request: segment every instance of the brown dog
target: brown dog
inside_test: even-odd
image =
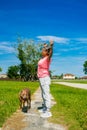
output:
[[[22,110],[22,111],[27,112],[28,112],[28,111],[31,107],[31,93],[29,89],[30,88],[26,88],[24,89],[19,93],[20,107]],[[26,104],[25,105],[25,103],[26,103]]]

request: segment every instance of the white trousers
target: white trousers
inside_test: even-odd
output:
[[[51,107],[51,102],[50,89],[51,80],[49,76],[43,78],[39,78],[41,90],[42,91],[42,95],[43,103],[44,107],[46,107],[46,109],[50,109]]]

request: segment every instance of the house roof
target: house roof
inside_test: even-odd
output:
[[[66,74],[62,75],[64,76],[75,76],[75,75],[68,73]]]
[[[87,79],[87,76],[83,76],[83,77],[80,78],[82,79]]]

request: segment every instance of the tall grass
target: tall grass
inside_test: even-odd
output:
[[[36,82],[23,82],[9,81],[0,81],[0,127],[1,127],[7,118],[14,112],[19,108],[19,102],[18,95],[20,90],[26,87],[29,87],[31,90],[32,95],[38,87],[38,83]]]
[[[51,121],[57,123],[65,124],[68,128],[70,130],[87,130],[87,90],[79,89],[74,88],[62,85],[56,84],[52,84],[51,89],[51,91],[57,103],[53,108],[52,106],[53,118],[51,118]]]

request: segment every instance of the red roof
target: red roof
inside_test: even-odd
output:
[[[63,76],[75,76],[72,74],[66,73],[68,74],[64,74]]]
[[[82,79],[87,79],[87,76],[83,76],[83,77],[80,78]]]

